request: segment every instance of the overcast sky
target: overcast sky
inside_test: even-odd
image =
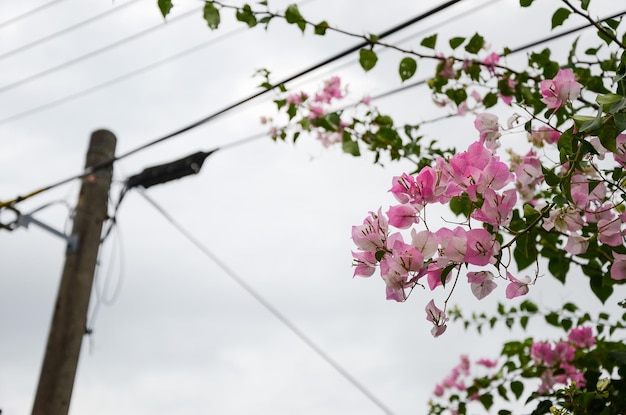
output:
[[[493,357],[510,333],[501,331],[481,337],[454,324],[437,340],[431,337],[423,310],[431,294],[418,289],[405,304],[386,302],[381,278],[352,279],[350,227],[361,222],[369,210],[395,203],[388,192],[392,177],[411,167],[405,163],[372,164],[372,157],[353,158],[336,148],[324,149],[312,138],[301,138],[296,144],[275,142],[266,137],[216,153],[208,159],[199,175],[148,189],[146,193],[208,249],[397,415],[423,413],[432,388],[457,362],[461,352],[476,358]],[[154,1],[62,1],[14,24],[1,23],[46,4],[47,0],[0,1],[0,200],[6,200],[81,172],[90,133],[104,127],[118,136],[118,155],[174,131],[258,91],[254,71],[267,67],[278,81],[355,44],[356,40],[338,35],[314,37],[276,20],[268,29],[245,30],[226,13],[220,30],[211,32],[202,19],[199,1],[178,1],[165,23]],[[92,295],[92,335],[84,340],[70,413],[156,415],[187,414],[379,414],[380,410],[182,235],[138,193],[130,192],[118,212],[118,227],[104,246],[96,284],[103,296]],[[31,410],[64,258],[64,241],[33,226],[12,232],[0,231],[0,407],[4,414],[26,414]],[[561,4],[556,0],[522,11],[513,0],[467,0],[396,35],[392,42],[420,33],[402,45],[416,48],[423,37],[437,30],[442,38],[483,33],[495,51],[540,39],[549,32],[550,13]],[[259,99],[218,119],[115,164],[112,197],[117,198],[122,180],[146,167],[229,144],[266,130],[258,119],[276,114],[270,99]],[[302,15],[357,33],[378,33],[438,5],[441,1],[310,0],[301,6]],[[355,100],[401,86],[396,67],[401,55],[384,53],[379,67],[364,75],[352,55],[289,86],[314,92],[325,78],[340,74]],[[60,231],[68,228],[68,208],[75,205],[79,183],[73,182],[18,205],[24,213],[55,202],[34,216]],[[439,115],[426,88],[415,88],[372,103],[404,122],[416,123]],[[531,290],[531,299],[547,307],[576,297],[600,307],[585,296],[587,281],[573,277],[574,283],[563,288],[547,277]],[[463,146],[477,139],[471,117],[427,125],[424,132],[450,145]],[[462,283],[452,300],[468,311],[487,309],[504,298],[504,286],[479,304]],[[78,63],[54,70],[57,66],[152,27],[159,29]],[[33,42],[116,7],[120,11],[46,42],[26,47]],[[599,16],[620,10],[610,0],[593,0]],[[162,65],[154,64],[198,45],[203,48]],[[416,80],[429,76],[428,63],[421,63]],[[572,37],[558,44],[558,55],[565,55]],[[151,69],[117,82],[111,81],[151,65]],[[525,136],[512,134],[504,145],[513,146]],[[288,2],[269,1],[273,8],[282,9]],[[574,18],[568,28],[585,23]],[[109,81],[109,86],[82,93]]]

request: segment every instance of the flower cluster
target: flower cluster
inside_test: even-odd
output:
[[[445,377],[440,383],[436,384],[433,394],[437,397],[442,397],[446,390],[455,390],[461,392],[466,391],[469,385],[473,383],[471,362],[468,355],[460,355],[460,363],[452,369],[448,376]],[[475,365],[484,369],[494,369],[498,364],[498,360],[481,358],[475,362]],[[476,399],[476,395],[469,397],[469,399]]]
[[[551,392],[553,388],[556,384],[566,385],[570,382],[575,382],[578,387],[585,387],[585,379],[582,373],[574,367],[573,362],[576,349],[587,349],[591,347],[595,344],[595,338],[590,327],[573,328],[568,335],[568,341],[560,341],[556,343],[546,342],[534,342],[531,348],[531,357],[537,365],[543,369],[540,377],[541,383],[537,391],[538,393],[543,394]]]
[[[528,140],[533,147],[523,157],[510,152],[509,164],[498,157],[502,129],[496,115],[485,113],[477,115],[474,124],[480,138],[464,151],[447,158],[440,157],[414,175],[404,174],[394,177],[390,191],[398,203],[383,213],[381,209],[367,217],[361,225],[352,227],[352,238],[358,249],[353,255],[355,266],[354,276],[368,277],[374,274],[377,266],[386,285],[387,300],[406,301],[408,290],[419,284],[433,290],[448,283],[455,273],[458,280],[462,268],[476,268],[465,273],[475,298],[481,299],[490,294],[497,286],[495,279],[507,280],[506,297],[510,299],[527,294],[536,279],[529,276],[515,277],[509,270],[508,261],[503,260],[504,248],[509,248],[526,229],[511,231],[510,225],[520,201],[525,204],[521,217],[535,214],[536,218],[528,227],[540,227],[546,232],[553,232],[565,241],[563,249],[571,256],[585,254],[590,242],[611,247],[620,246],[624,243],[626,215],[617,209],[623,202],[615,190],[616,185],[606,178],[598,164],[609,152],[596,137],[587,138],[592,151],[583,162],[563,162],[549,169],[538,150],[557,143],[562,133],[546,125],[529,131]],[[540,84],[544,99],[551,108],[557,108],[580,94],[580,87],[571,70],[561,69],[553,80]],[[465,200],[467,220],[454,226],[431,230],[425,221],[427,205],[449,205],[455,200]],[[433,323],[433,336],[440,336],[446,329],[445,307],[440,311],[431,300],[426,308],[427,319]],[[626,254],[614,252],[610,275],[615,280],[626,280]],[[556,200],[542,195],[555,183],[566,180],[570,184],[566,194]],[[618,135],[616,142],[619,151],[612,153],[616,163],[623,167],[626,161],[626,135]],[[411,229],[410,241],[406,241],[400,230]],[[423,229],[415,228],[423,222]]]
[[[497,121],[484,116],[477,124],[480,134],[480,140],[470,145],[467,151],[457,154],[448,160],[439,158],[434,167],[426,167],[414,176],[406,174],[393,178],[393,184],[390,190],[399,204],[391,207],[384,215],[379,208],[378,213],[371,212],[361,225],[352,227],[352,239],[360,250],[353,253],[356,267],[353,275],[367,277],[373,274],[377,265],[387,288],[387,299],[403,302],[406,298],[405,289],[412,287],[425,277],[431,290],[449,281],[452,276],[451,271],[465,264],[481,267],[497,264],[500,244],[496,236],[497,230],[510,222],[512,210],[517,200],[515,189],[505,189],[514,182],[515,176],[504,162],[486,146],[496,140]],[[419,223],[427,205],[449,203],[453,198],[466,195],[475,206],[470,218],[485,224],[491,228],[458,226],[451,228],[444,227],[434,232],[426,229],[420,231],[412,230],[410,243],[406,243],[401,232],[390,233],[390,226],[403,230]],[[488,271],[467,273],[468,280],[477,299],[483,298],[495,288],[494,274]],[[436,337],[445,331],[445,314],[431,303],[427,309],[427,317],[435,326],[433,333]],[[510,284],[516,287],[528,285],[508,274]]]
[[[284,98],[275,101],[279,109],[285,109],[290,121],[298,117],[296,122],[300,131],[315,132],[317,138],[325,148],[342,142],[345,128],[353,124],[352,120],[343,120],[341,112],[331,110],[333,105],[345,98],[347,94],[346,88],[342,86],[341,78],[334,76],[324,82],[323,87],[312,96],[304,91],[289,94]],[[273,125],[271,131],[272,138],[286,138],[285,130]],[[361,103],[369,106],[369,98],[364,98]],[[266,117],[262,117],[262,124],[271,121]]]

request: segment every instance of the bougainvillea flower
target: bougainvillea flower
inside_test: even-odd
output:
[[[510,282],[507,286],[506,291],[506,295],[507,299],[510,299],[525,295],[529,292],[528,286],[531,282],[531,278],[527,276],[523,277],[520,281],[509,273],[507,273],[507,277]]]
[[[567,102],[578,98],[580,95],[582,85],[576,81],[575,75],[571,69],[560,69],[552,80],[544,80],[540,82],[540,89],[543,96],[542,101],[546,104],[549,109],[557,109]]]
[[[434,326],[431,332],[434,337],[438,337],[445,332],[447,328],[446,324],[449,319],[446,315],[444,311],[435,306],[433,299],[427,305],[425,309],[427,317],[427,321],[433,322]]]

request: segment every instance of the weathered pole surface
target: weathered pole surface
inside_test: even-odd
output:
[[[68,415],[69,408],[83,337],[86,332],[86,321],[103,224],[107,217],[108,197],[112,175],[112,164],[104,168],[100,168],[83,178],[73,225],[72,236],[77,238],[77,244],[68,246],[63,270],[36,394],[32,411],[32,415]],[[114,158],[116,143],[116,136],[108,130],[99,130],[92,133],[86,159],[86,168],[106,162]]]

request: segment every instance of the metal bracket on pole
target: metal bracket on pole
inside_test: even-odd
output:
[[[9,226],[13,225],[11,230],[21,226],[28,229],[29,225],[31,224],[35,225],[48,232],[63,239],[67,242],[67,253],[75,252],[78,246],[78,235],[75,234],[71,235],[67,235],[63,232],[59,231],[44,223],[35,218],[30,214],[24,214],[18,213],[18,216],[15,222]]]

